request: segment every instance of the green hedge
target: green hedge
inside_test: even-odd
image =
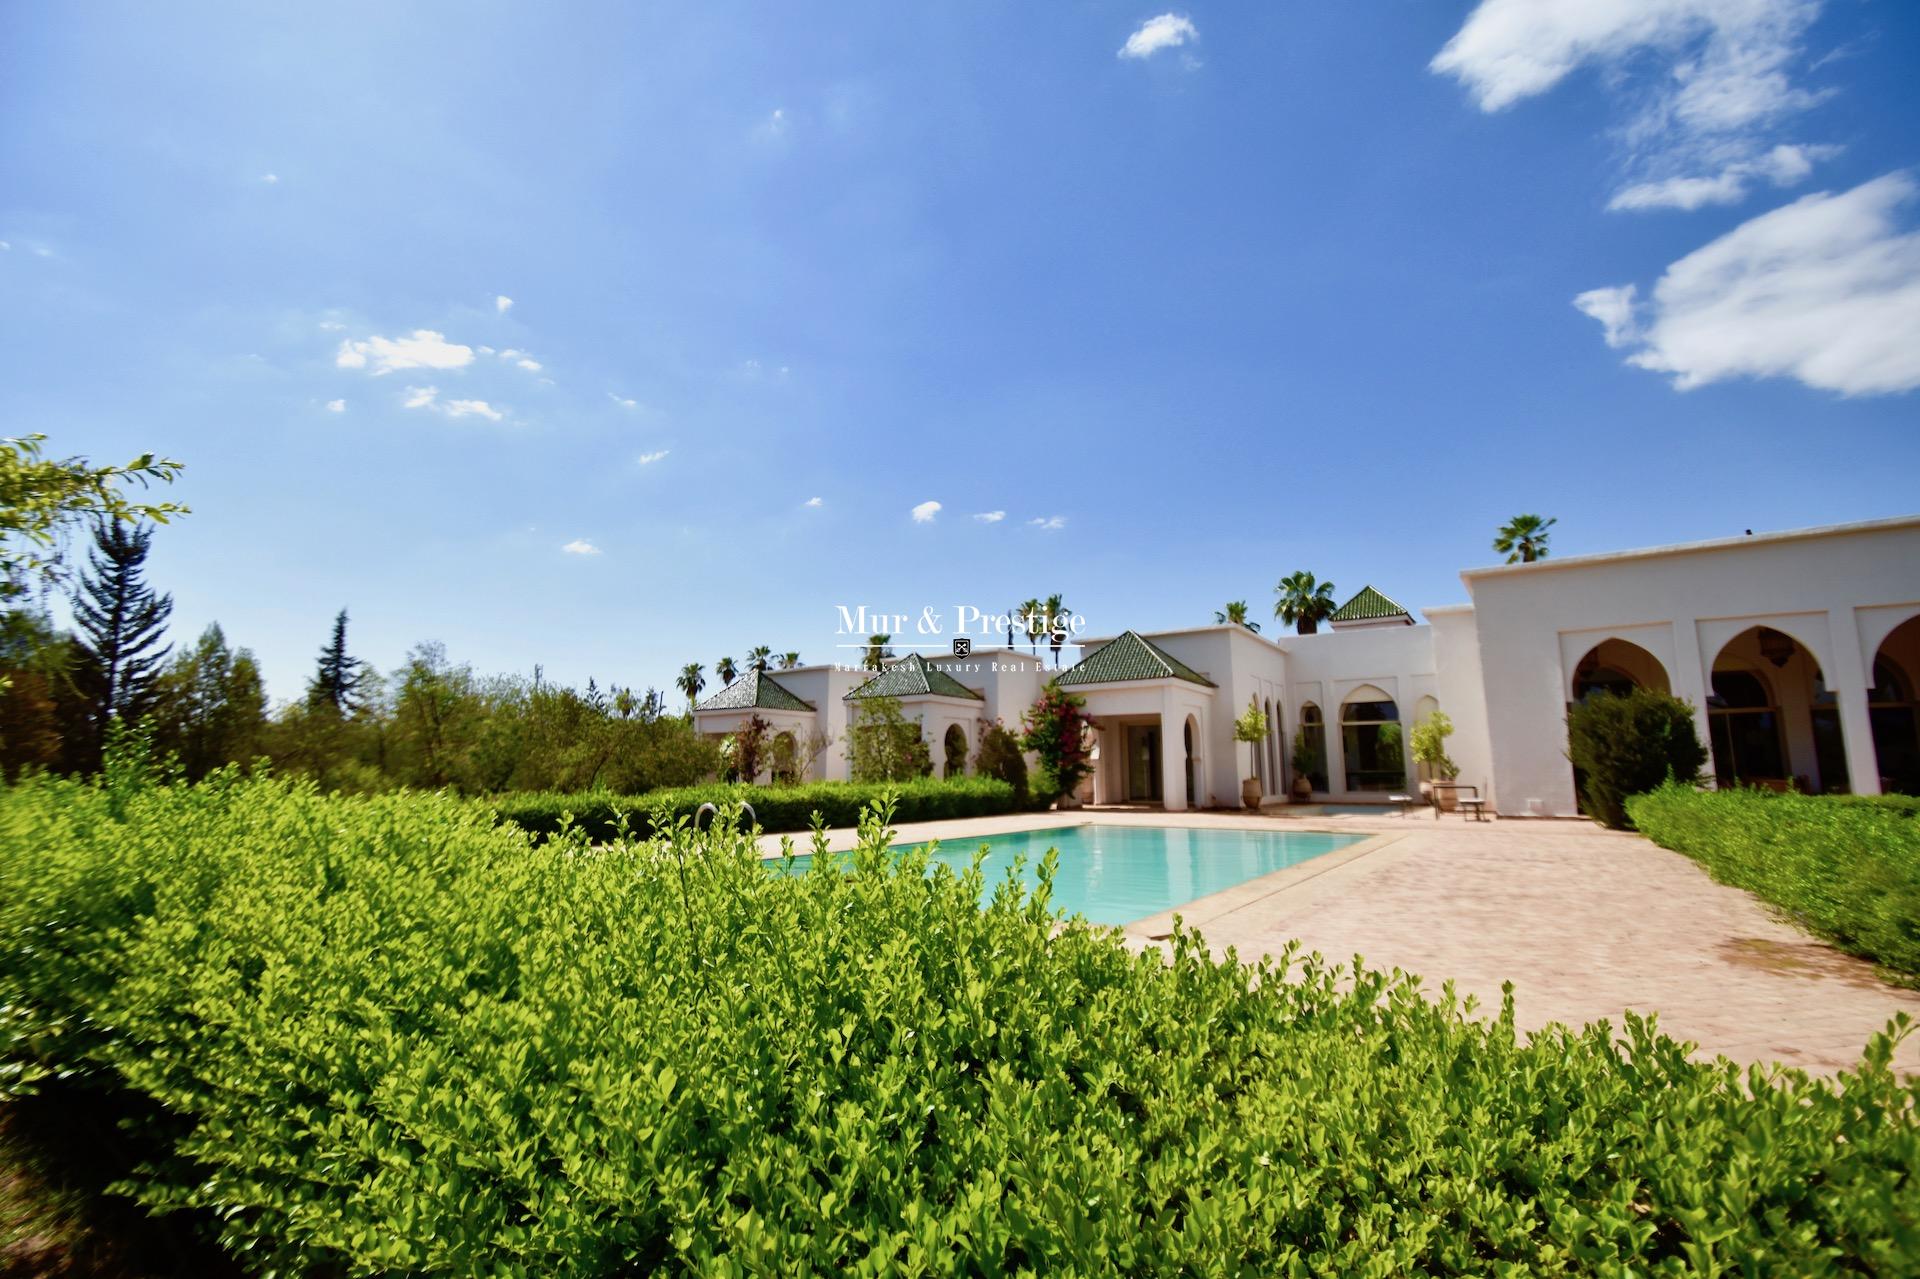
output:
[[[1920,802],[1907,797],[1810,797],[1751,788],[1709,792],[1671,785],[1627,801],[1635,825],[1654,842],[1697,860],[1718,880],[1744,888],[1780,907],[1812,931],[1901,973],[1920,976],[1920,819]]]
[[[127,791],[34,780],[0,796],[0,1077],[138,1117],[119,1137],[141,1161],[127,1188],[155,1209],[188,1209],[255,1273],[365,1275],[852,1274],[1536,1275],[1904,1273],[1920,1250],[1920,1090],[1890,1073],[1891,1039],[1877,1038],[1861,1070],[1833,1082],[1692,1061],[1646,1022],[1519,1036],[1509,1003],[1491,1022],[1397,974],[1332,969],[1313,959],[1247,969],[1180,932],[1169,956],[1130,953],[1112,931],[1060,926],[1046,899],[1003,885],[983,908],[980,878],[886,852],[884,831],[796,876],[771,874],[741,835],[592,847],[578,834],[542,842],[467,802],[420,794],[328,799],[302,783],[218,780],[204,788]]]
[[[780,786],[712,785],[658,790],[631,797],[603,792],[509,794],[486,801],[500,817],[539,835],[557,832],[567,815],[596,842],[615,838],[623,815],[634,835],[652,834],[654,813],[690,818],[707,801],[729,812],[743,800],[752,805],[763,832],[798,832],[810,829],[814,813],[819,813],[829,828],[856,826],[862,809],[889,793],[897,796],[896,821],[907,822],[983,816],[1011,812],[1020,807],[1010,784],[993,778],[971,777],[884,783],[822,782]]]

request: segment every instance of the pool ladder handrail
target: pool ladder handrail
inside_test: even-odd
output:
[[[702,832],[710,829],[713,821],[717,819],[719,811],[716,805],[710,801],[701,803],[694,816],[693,826],[696,832]],[[749,801],[741,800],[741,808],[754,826],[758,825],[757,813]],[[706,817],[706,825],[702,824],[702,817]]]

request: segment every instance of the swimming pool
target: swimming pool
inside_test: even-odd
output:
[[[1247,831],[1087,824],[941,842],[933,860],[963,870],[983,842],[991,849],[983,868],[989,894],[1021,854],[1027,859],[1020,876],[1029,887],[1038,883],[1038,863],[1050,847],[1060,850],[1054,885],[1054,905],[1096,923],[1117,925],[1132,922],[1365,840],[1368,835],[1297,831]],[[808,858],[798,857],[794,869],[803,870]]]

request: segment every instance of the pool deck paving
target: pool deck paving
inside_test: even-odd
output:
[[[1231,947],[1244,959],[1279,954],[1292,940],[1335,961],[1362,954],[1370,967],[1416,972],[1434,993],[1446,979],[1497,1011],[1503,982],[1513,982],[1517,1021],[1523,1029],[1609,1019],[1618,1031],[1623,1012],[1656,1013],[1663,1033],[1699,1044],[1698,1055],[1783,1064],[1826,1074],[1854,1066],[1869,1038],[1902,1010],[1920,1023],[1920,992],[1890,985],[1871,966],[1804,933],[1747,892],[1716,883],[1693,862],[1633,834],[1608,831],[1586,822],[1550,820],[1468,821],[1457,815],[1399,814],[1189,812],[1095,809],[901,825],[897,842],[960,841],[1087,822],[1196,829],[1317,830],[1368,835],[1370,839],[1127,926],[1129,945],[1160,946],[1176,912],[1221,954]],[[1920,1034],[1903,1043],[1895,1060],[1906,1071],[1920,1072]],[[829,847],[851,847],[854,831],[835,830]],[[762,848],[777,853],[780,836],[765,836]]]

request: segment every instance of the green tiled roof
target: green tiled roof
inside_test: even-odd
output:
[[[1368,584],[1334,612],[1329,620],[1334,623],[1358,621],[1384,620],[1399,617],[1410,617],[1407,610]]]
[[[695,707],[696,711],[767,709],[812,712],[814,707],[794,694],[769,675],[750,669],[732,683]]]
[[[977,700],[984,700],[981,694],[966,687],[946,672],[929,665],[922,655],[915,653],[894,663],[846,695],[847,699],[878,697],[909,697],[929,694]]]
[[[1055,682],[1067,687],[1155,679],[1178,678],[1208,687],[1216,687],[1212,682],[1136,632],[1128,630],[1059,675]]]

